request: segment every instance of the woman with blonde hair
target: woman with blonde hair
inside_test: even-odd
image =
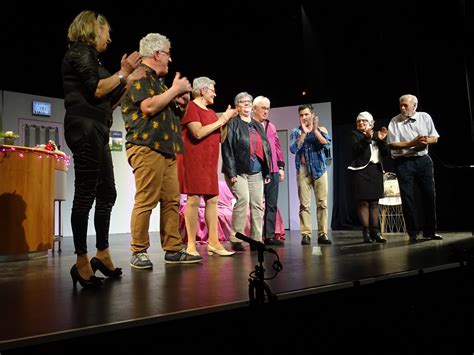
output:
[[[71,217],[71,222],[75,251],[77,259],[70,272],[75,287],[78,281],[82,287],[95,288],[102,286],[102,280],[93,275],[97,269],[107,277],[118,278],[122,273],[121,269],[114,266],[109,250],[109,229],[111,213],[116,197],[112,159],[109,147],[109,136],[114,110],[133,81],[144,75],[144,70],[138,67],[141,62],[141,58],[138,52],[123,56],[120,63],[120,69],[115,75],[108,72],[99,60],[99,55],[104,52],[111,41],[109,23],[103,15],[92,11],[83,11],[77,15],[69,27],[68,36],[69,47],[64,56],[62,64],[62,70],[65,110],[64,126],[66,143],[72,152],[74,162],[75,186]],[[89,213],[95,201],[94,223],[96,234],[96,256],[89,261],[87,246],[87,237]]]

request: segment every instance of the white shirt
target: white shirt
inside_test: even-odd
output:
[[[400,114],[392,118],[389,124],[387,142],[388,144],[413,141],[418,135],[434,137],[440,137],[434,126],[433,120],[429,114],[424,112],[416,112],[412,117],[408,118]],[[392,158],[404,157],[421,156],[428,154],[428,146],[423,150],[419,151],[415,151],[414,147],[399,150],[391,149],[391,154]]]

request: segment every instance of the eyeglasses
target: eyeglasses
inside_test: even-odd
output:
[[[162,53],[166,55],[170,58],[171,58],[171,55],[169,51],[159,50],[155,51],[158,53]]]
[[[242,104],[250,104],[253,102],[250,100],[239,100],[239,103]]]
[[[270,109],[270,107],[262,106],[259,107],[259,108],[265,111],[269,111]]]
[[[207,90],[211,91],[214,95],[216,92],[214,89],[207,87]]]

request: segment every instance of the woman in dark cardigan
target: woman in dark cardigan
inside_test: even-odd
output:
[[[357,212],[359,220],[363,228],[363,239],[365,243],[372,243],[372,241],[385,244],[386,240],[380,235],[378,208],[378,200],[383,197],[383,173],[382,156],[388,155],[388,147],[386,142],[387,130],[384,126],[378,132],[373,130],[374,124],[374,120],[370,112],[364,111],[357,116],[356,123],[356,129],[352,133],[352,151],[353,159],[348,169],[353,171],[354,196],[357,202]]]

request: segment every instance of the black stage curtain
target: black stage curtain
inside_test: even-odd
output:
[[[443,135],[437,145],[431,146],[429,152],[434,164],[435,183],[436,187],[437,223],[438,230],[465,231],[474,231],[474,225],[472,217],[472,208],[466,208],[462,206],[470,206],[474,200],[472,184],[474,180],[474,168],[470,165],[454,165],[449,157],[449,152],[453,152],[453,158],[461,159],[472,154],[472,143],[468,149],[461,148],[454,152],[450,147],[456,146],[448,132],[442,132],[444,125],[440,124],[441,129],[437,130]],[[353,189],[348,168],[352,158],[351,145],[351,133],[356,123],[335,125],[333,129],[333,142],[332,147],[334,176],[333,183],[334,196],[331,226],[332,230],[361,230],[356,211],[356,204],[353,197]],[[390,172],[394,172],[392,159],[388,156],[383,158],[384,170]],[[388,127],[389,119],[375,121],[375,129],[378,130],[382,126]],[[420,208],[417,212],[417,218],[421,224],[424,212]],[[420,204],[420,195],[417,188],[415,188],[415,197]],[[468,129],[461,134],[470,133]],[[465,144],[470,145],[464,140],[460,140]]]
[[[332,146],[333,154],[333,170],[334,174],[333,183],[334,183],[333,190],[334,195],[333,210],[331,225],[332,230],[356,230],[361,228],[356,212],[356,204],[353,197],[353,188],[349,170],[347,169],[352,159],[351,133],[355,128],[355,118],[354,123],[348,124],[343,124],[333,127],[333,142]],[[385,171],[394,171],[392,162],[390,157],[385,157],[383,161]],[[383,126],[388,127],[389,120],[383,121],[375,121],[375,131]]]

